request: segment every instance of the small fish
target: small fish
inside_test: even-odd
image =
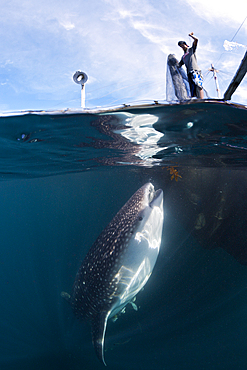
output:
[[[160,189],[156,191],[151,183],[147,183],[138,190],[120,210],[100,235],[90,249],[80,267],[75,279],[72,294],[61,292],[62,297],[69,301],[77,318],[86,318],[91,322],[93,344],[98,358],[105,366],[104,353],[104,340],[108,318],[116,318],[117,313],[123,310],[126,305],[132,302],[137,293],[144,287],[152,272],[159,252],[161,241],[164,215],[163,206],[163,191]]]

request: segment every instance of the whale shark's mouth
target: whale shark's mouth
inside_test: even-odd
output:
[[[149,206],[152,208],[153,203],[160,195],[162,191],[161,189],[156,190],[155,192],[154,187],[150,182],[149,187],[149,192],[148,196]]]

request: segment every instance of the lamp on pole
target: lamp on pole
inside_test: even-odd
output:
[[[76,71],[73,76],[73,78],[74,82],[81,85],[81,108],[85,108],[85,83],[87,82],[88,78],[87,74],[85,72],[77,71]]]

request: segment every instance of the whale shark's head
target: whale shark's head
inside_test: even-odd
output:
[[[126,204],[127,206],[127,203],[130,208],[132,208],[136,209],[137,214],[136,214],[138,217],[138,213],[143,213],[143,216],[148,217],[149,213],[150,215],[150,210],[154,207],[159,207],[162,212],[163,203],[162,205],[163,199],[163,191],[160,189],[156,191],[155,191],[154,187],[152,183],[146,183],[146,184],[136,191],[136,192],[130,199]]]
[[[138,209],[136,217],[139,221],[134,227],[135,237],[136,238],[140,237],[145,238],[149,245],[149,248],[154,249],[159,249],[161,241],[161,237],[162,231],[164,214],[163,209],[163,191],[160,189],[155,191],[154,187],[151,183],[147,183],[136,192],[133,196],[135,199],[135,194],[141,200],[136,202],[138,205]],[[131,198],[129,202],[135,204],[135,201],[136,200]]]
[[[77,317],[85,317],[90,320],[92,328],[92,338],[96,353],[99,359],[105,364],[104,357],[104,340],[107,321],[109,317],[113,316],[131,301],[146,283],[151,274],[159,252],[161,242],[163,222],[163,193],[161,189],[156,191],[151,183],[147,183],[138,190],[120,210],[99,236],[87,254],[77,274],[71,296],[63,292],[63,296],[69,300]]]

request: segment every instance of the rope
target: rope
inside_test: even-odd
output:
[[[232,42],[242,27],[247,18],[247,15],[239,27],[231,40],[231,42]],[[221,58],[222,56],[225,52],[221,53],[221,54],[216,62],[214,62],[214,65],[218,65],[217,64]],[[207,79],[207,75],[204,79],[204,84],[206,79]]]
[[[244,23],[247,18],[247,15],[244,20],[240,26],[231,40],[231,42],[232,42],[234,38],[235,38],[237,34],[240,30]]]

